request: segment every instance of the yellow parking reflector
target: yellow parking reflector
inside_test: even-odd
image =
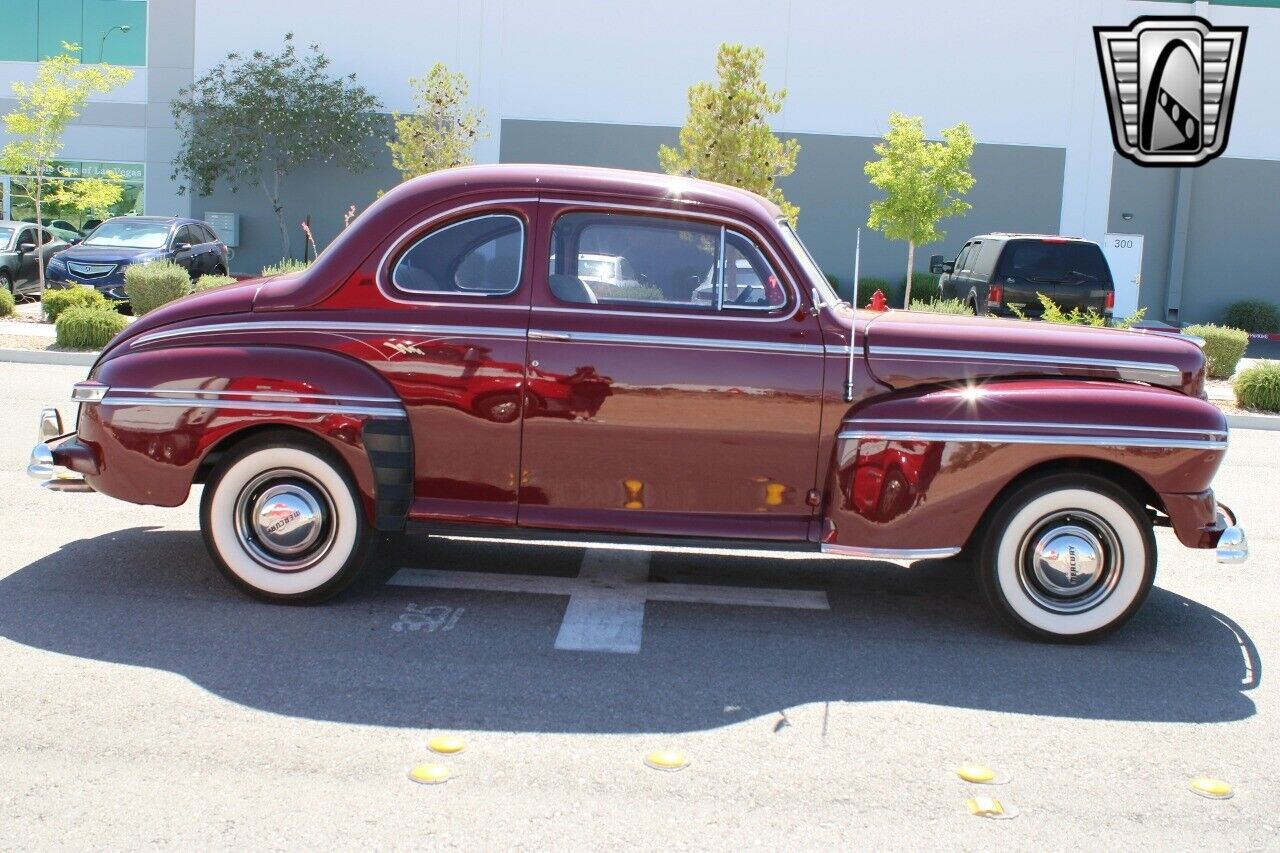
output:
[[[1223,780],[1205,777],[1197,777],[1190,780],[1189,787],[1195,793],[1206,798],[1217,799],[1227,799],[1233,797],[1233,788]]]
[[[688,766],[688,761],[682,752],[671,750],[659,750],[650,753],[643,759],[646,765],[654,769],[666,771],[676,771],[681,770]]]
[[[433,752],[440,754],[450,755],[462,752],[466,747],[465,741],[458,736],[438,736],[430,739],[427,744],[428,748]]]
[[[965,801],[966,807],[971,815],[991,819],[1009,819],[1016,817],[1018,813],[1016,809],[995,799],[986,797],[975,797]]]
[[[426,763],[417,765],[411,769],[408,775],[410,780],[422,784],[442,784],[450,778],[450,771],[445,765],[436,763]]]
[[[996,785],[1005,784],[1009,781],[1009,777],[985,765],[973,764],[966,764],[957,769],[956,773],[959,778],[969,783]]]

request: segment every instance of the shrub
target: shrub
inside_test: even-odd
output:
[[[1109,320],[1092,307],[1082,311],[1076,306],[1066,313],[1051,298],[1041,293],[1036,294],[1042,306],[1043,312],[1040,318],[1042,321],[1056,324],[1067,324],[1128,329],[1140,322],[1145,316],[1146,308],[1139,309],[1129,317],[1118,320]],[[1019,319],[1026,320],[1030,319],[1018,306],[1009,305],[1011,312]]]
[[[1272,361],[1263,361],[1258,364],[1242,371],[1235,381],[1234,390],[1237,402],[1244,408],[1270,412],[1280,412],[1280,362]]]
[[[1208,374],[1210,378],[1226,379],[1232,376],[1239,361],[1245,353],[1249,338],[1245,331],[1213,324],[1200,324],[1186,327],[1182,330],[1185,334],[1202,338],[1205,342],[1204,351],[1208,364]]]
[[[48,322],[55,322],[63,311],[71,307],[82,307],[100,309],[108,309],[114,304],[94,288],[80,287],[70,287],[65,289],[47,290],[42,295],[42,310]]]
[[[193,291],[198,292],[213,289],[234,283],[238,280],[231,276],[205,274],[201,276],[195,283]]]
[[[900,289],[885,279],[876,277],[865,277],[858,280],[858,308],[864,308],[868,306],[873,295],[876,290],[882,291],[889,306],[894,308],[900,301],[899,293]]]
[[[71,306],[61,313],[56,323],[56,344],[61,347],[76,349],[101,349],[117,334],[127,326],[129,320],[111,308],[95,308],[79,306]]]
[[[926,272],[913,272],[912,277],[911,297],[913,302],[917,300],[928,302],[937,301],[940,294],[940,284],[938,275]],[[905,291],[905,275],[899,287],[898,292]]]
[[[913,299],[910,305],[910,310],[944,314],[973,316],[974,312],[967,303],[959,299],[940,300],[936,299],[929,301]]]
[[[15,301],[14,297],[7,288],[0,288],[0,317],[8,316],[13,314],[15,310]]]
[[[178,264],[168,261],[158,261],[142,264],[131,264],[125,268],[125,292],[135,315],[142,316],[157,308],[191,293],[191,281],[187,270]]]
[[[312,262],[288,258],[264,267],[261,271],[261,276],[264,277],[296,273],[305,270],[310,266]]]
[[[1224,326],[1241,329],[1249,333],[1280,333],[1280,310],[1274,305],[1263,300],[1242,300],[1229,305],[1224,316]]]

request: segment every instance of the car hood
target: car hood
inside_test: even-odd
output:
[[[81,244],[65,249],[59,253],[59,257],[65,261],[92,263],[103,263],[107,262],[122,263],[131,263],[146,257],[158,257],[164,254],[164,249],[134,249],[122,247],[102,246],[88,246]]]
[[[1195,397],[1204,394],[1205,359],[1195,340],[1176,333],[1117,330],[992,318],[960,317],[922,312],[890,311],[877,315],[866,325],[865,342],[868,367],[877,379],[895,388],[962,382],[975,383],[998,377],[1026,377],[1069,376],[1139,382],[1178,390]]]

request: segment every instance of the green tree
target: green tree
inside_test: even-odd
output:
[[[451,73],[443,63],[436,63],[424,78],[409,78],[416,110],[410,115],[394,114],[394,136],[387,144],[391,152],[393,166],[400,171],[405,180],[435,171],[473,163],[472,148],[480,136],[483,123],[483,110],[464,108],[469,92],[468,79],[461,73]]]
[[[939,220],[967,212],[972,206],[960,197],[974,186],[975,180],[968,170],[975,143],[969,127],[964,122],[941,132],[943,142],[926,142],[923,119],[894,112],[889,117],[889,130],[873,150],[881,159],[866,162],[864,170],[872,185],[886,194],[885,198],[871,202],[868,226],[880,230],[888,239],[908,241],[906,288],[903,305],[910,305],[915,247],[944,239],[945,233],[937,228]]]
[[[14,82],[11,87],[17,102],[15,109],[4,116],[5,129],[12,138],[0,153],[0,170],[19,177],[11,182],[14,194],[32,200],[37,222],[43,219],[42,206],[47,188],[65,184],[54,162],[62,148],[62,137],[68,125],[76,118],[91,95],[108,92],[132,79],[131,70],[111,65],[84,65],[78,59],[79,45],[63,43],[63,54],[46,58],[39,63],[34,80],[30,83]],[[38,273],[41,289],[44,285],[44,253],[38,253]]]
[[[107,172],[104,177],[69,180],[62,180],[53,185],[48,199],[60,207],[73,210],[82,218],[92,215],[102,218],[109,217],[112,209],[123,197],[123,176],[113,172]]]
[[[289,32],[279,53],[256,51],[246,57],[235,52],[180,92],[170,105],[181,138],[172,178],[179,183],[179,192],[211,193],[216,182],[224,178],[234,193],[245,185],[259,185],[277,217],[283,256],[289,257],[289,235],[285,220],[284,179],[297,167],[307,162],[336,162],[349,171],[364,171],[373,163],[364,143],[378,132],[380,101],[356,82],[355,74],[337,78],[329,72],[330,61],[315,44],[299,52]]]
[[[770,93],[760,73],[765,54],[762,48],[725,43],[720,46],[716,61],[717,83],[699,82],[688,89],[689,114],[679,134],[679,148],[661,146],[659,152],[660,167],[669,174],[681,174],[723,183],[758,193],[777,203],[794,226],[800,208],[786,201],[776,179],[794,173],[800,145],[795,139],[781,140],[771,131],[767,117],[780,111],[787,93],[784,88]]]

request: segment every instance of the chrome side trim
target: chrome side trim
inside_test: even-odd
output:
[[[918,358],[931,360],[940,359],[954,359],[1017,364],[1035,364],[1045,366],[1065,365],[1079,367],[1105,368],[1158,373],[1180,379],[1183,373],[1175,365],[1152,362],[1137,362],[1063,355],[1014,353],[997,353],[980,351],[886,346],[871,346],[870,357],[879,356],[909,360]]]
[[[850,349],[848,346],[834,345],[824,345],[823,350],[825,355],[846,356],[850,355]],[[865,346],[861,343],[857,343],[854,348],[856,352],[860,354],[865,352]]]
[[[916,431],[911,432],[870,430],[865,432],[843,431],[837,435],[841,440],[860,439],[876,439],[908,441],[1007,444],[1030,444],[1117,447],[1140,447],[1172,449],[1226,450],[1227,441],[1179,439],[1170,440],[1157,438],[1105,436],[1048,436],[992,433],[940,432]]]
[[[523,329],[463,326],[344,322],[309,320],[282,320],[278,321],[234,322],[193,326],[144,333],[130,343],[137,344],[181,338],[186,336],[234,332],[241,333],[312,332],[326,334],[390,334],[431,337],[442,339],[461,336],[523,339],[527,333]]]
[[[242,397],[252,400],[267,398],[287,398],[329,401],[341,401],[365,403],[379,403],[400,405],[402,400],[392,397],[350,396],[289,391],[251,391],[211,390],[196,388],[145,388],[113,387],[110,391],[131,394],[171,394],[204,395],[216,397]]]
[[[823,346],[815,344],[762,343],[728,339],[639,335],[587,332],[556,332],[538,329],[532,329],[529,334],[530,339],[544,341],[549,340],[571,342],[613,344],[659,347],[674,347],[740,351],[773,352],[804,355],[822,354]]]
[[[1122,425],[1118,424],[1079,424],[1011,421],[983,421],[924,419],[888,418],[879,419],[855,418],[845,422],[849,424],[864,424],[868,425],[889,424],[909,424],[915,426],[936,426],[954,429],[958,427],[973,428],[994,428],[1111,431],[1129,431],[1153,433],[1205,436],[1220,436],[1225,440],[1227,431],[1190,429],[1184,428]]]
[[[954,556],[960,553],[962,549],[958,547],[947,547],[927,549],[889,549],[867,548],[845,545],[823,543],[820,552],[838,555],[868,559],[904,560],[942,559]]]
[[[108,396],[101,401],[101,405],[118,406],[151,406],[214,409],[265,411],[299,413],[360,415],[379,417],[406,418],[404,409],[344,406],[340,405],[273,402],[191,399],[150,398],[146,397],[116,397]]]

